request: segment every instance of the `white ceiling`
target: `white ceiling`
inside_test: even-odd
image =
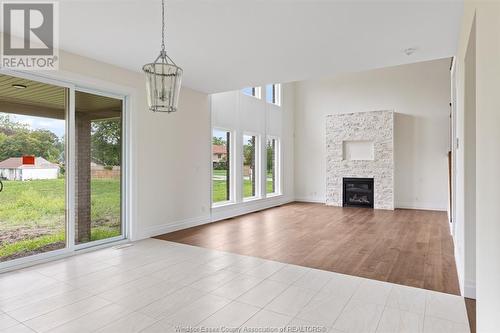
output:
[[[268,0],[264,1],[246,0],[168,0],[167,5],[167,52],[184,70],[184,85],[205,92],[217,92],[271,82],[284,82],[328,76],[343,72],[357,71],[452,56],[456,52],[463,1],[443,0],[342,1],[298,0]],[[139,71],[144,63],[152,61],[160,49],[161,0],[93,0],[61,0],[60,5],[60,47],[65,50],[130,69]],[[417,47],[417,52],[410,56],[404,55],[403,49]]]

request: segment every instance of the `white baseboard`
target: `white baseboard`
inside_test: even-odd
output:
[[[167,233],[184,229],[204,224],[211,222],[210,214],[205,216],[203,216],[181,220],[154,226],[147,227],[140,231],[139,232],[139,237],[133,241],[161,235]]]
[[[454,254],[459,284],[460,292],[462,296],[473,299],[476,299],[476,282],[472,280],[465,280],[463,275],[465,275],[463,271],[464,267],[462,267],[463,263],[463,259],[456,243],[454,238],[452,238],[454,243]]]
[[[281,196],[278,196],[269,198],[245,202],[237,204],[218,207],[212,209],[212,214],[203,216],[196,217],[144,228],[138,232],[138,237],[133,239],[135,241],[164,234],[205,224],[257,211],[285,204],[294,201],[289,198]]]
[[[435,203],[423,202],[418,203],[410,202],[400,202],[395,204],[394,208],[409,209],[425,210],[440,211],[447,211],[447,207]],[[324,199],[315,197],[295,197],[295,201],[315,203],[321,203],[326,204],[326,201]]]
[[[317,203],[321,203],[325,204],[327,202],[323,199],[310,197],[297,197],[296,196],[295,201],[304,202]]]
[[[463,296],[469,298],[476,299],[476,285],[475,281],[467,280],[468,281],[465,281]]]
[[[271,198],[253,200],[236,204],[233,204],[217,207],[212,208],[212,215],[211,222],[214,222],[258,211],[293,202],[294,200],[288,197],[281,196],[269,197]]]
[[[395,204],[395,208],[406,209],[428,210],[437,211],[447,211],[447,207],[440,204],[429,202],[396,202]]]
[[[463,263],[459,250],[454,237],[452,237],[452,238],[454,245],[454,254],[455,262],[458,278],[459,286],[461,295],[465,295],[464,287],[463,268],[461,264],[458,263]]]

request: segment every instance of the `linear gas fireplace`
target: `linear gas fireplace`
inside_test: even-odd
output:
[[[343,178],[343,207],[361,207],[374,208],[374,178]]]

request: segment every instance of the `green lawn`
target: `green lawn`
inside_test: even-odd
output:
[[[216,176],[225,176],[226,174],[226,170],[213,170],[213,175]]]
[[[226,180],[213,180],[213,203],[225,201],[227,200],[226,195]],[[243,193],[244,197],[252,197],[252,185],[250,180],[244,180],[243,189]],[[226,170],[214,170],[213,172],[214,176],[225,176]],[[272,180],[268,179],[266,185],[267,189],[267,193],[272,193]],[[269,173],[268,178],[272,177]]]
[[[4,181],[4,188],[0,195],[0,261],[8,259],[8,257],[47,251],[63,247],[65,242],[65,183],[63,179],[55,180],[15,181]],[[92,240],[96,240],[120,235],[120,181],[113,179],[93,179],[91,185],[92,192],[91,197],[91,217],[92,221],[91,234]]]

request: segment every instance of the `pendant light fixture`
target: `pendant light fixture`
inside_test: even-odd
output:
[[[181,82],[183,71],[179,66],[178,67],[167,54],[165,48],[165,0],[162,0],[162,37],[161,50],[159,56],[151,63],[146,64],[142,68],[146,75],[147,82],[146,83],[148,105],[150,110],[156,112],[166,112],[168,113],[177,111]]]

